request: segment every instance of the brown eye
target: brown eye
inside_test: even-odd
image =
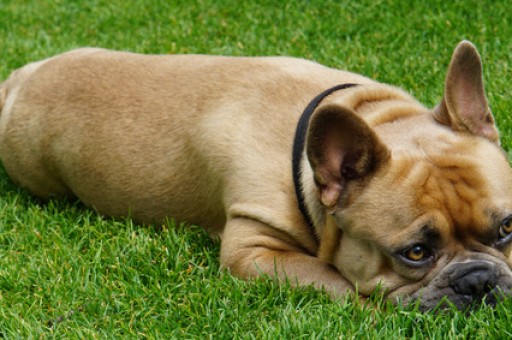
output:
[[[399,260],[406,265],[416,269],[423,268],[431,264],[435,261],[435,255],[432,249],[422,244],[418,243],[403,250],[396,254]]]
[[[499,236],[501,240],[508,238],[512,233],[512,219],[508,218],[502,222],[502,223],[499,229]]]
[[[414,245],[414,246],[404,252],[404,256],[409,260],[415,262],[419,262],[425,260],[429,255],[428,251],[421,245]]]

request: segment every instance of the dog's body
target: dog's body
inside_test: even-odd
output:
[[[77,197],[106,216],[131,216],[138,221],[152,223],[172,218],[198,224],[221,238],[221,263],[239,277],[274,274],[302,285],[313,284],[339,296],[357,290],[366,297],[380,285],[391,296],[419,297],[425,309],[433,307],[444,295],[461,307],[487,296],[489,302],[499,290],[508,291],[512,286],[509,260],[509,219],[512,214],[512,176],[505,156],[498,146],[498,135],[483,92],[480,59],[474,47],[465,41],[456,49],[448,75],[444,100],[433,112],[402,91],[352,73],[330,69],[308,61],[289,58],[239,58],[196,56],[147,56],[96,49],[81,49],[25,66],[14,73],[0,88],[0,157],[11,178],[40,197]],[[337,84],[357,84],[325,96],[314,111],[306,133],[298,177],[300,183],[299,200],[303,199],[307,212],[301,213],[292,178],[292,152],[296,125],[305,107],[319,93]]]

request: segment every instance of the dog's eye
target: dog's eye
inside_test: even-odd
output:
[[[512,239],[512,218],[508,217],[510,218],[505,219],[500,226],[499,231],[498,242],[497,240],[498,245],[502,245],[506,243]]]
[[[500,227],[499,233],[500,237],[501,238],[505,238],[509,236],[512,232],[512,219],[507,219],[503,221]]]
[[[429,248],[422,244],[414,244],[414,245],[404,250],[397,254],[399,259],[405,264],[411,267],[420,268],[432,263],[434,259],[433,252]]]
[[[419,262],[425,260],[429,255],[428,251],[427,250],[424,246],[420,245],[414,245],[414,246],[410,248],[404,252],[404,256],[409,260],[415,262]]]

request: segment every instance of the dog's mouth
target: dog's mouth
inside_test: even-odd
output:
[[[439,275],[435,278],[426,286],[420,289],[407,299],[409,303],[418,304],[420,310],[425,311],[448,308],[452,306],[462,310],[467,310],[478,306],[484,303],[488,305],[494,305],[501,301],[508,296],[512,295],[512,274],[507,265],[496,262],[491,262],[484,260],[472,261],[452,263],[442,270]]]

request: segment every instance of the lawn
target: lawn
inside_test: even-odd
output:
[[[468,314],[450,310],[443,314],[421,313],[411,308],[394,307],[377,302],[375,310],[345,301],[330,301],[325,294],[309,289],[293,289],[266,279],[248,282],[240,280],[219,269],[219,247],[200,228],[176,223],[171,218],[165,225],[139,226],[128,220],[110,220],[75,202],[54,201],[42,204],[15,186],[0,168],[0,337],[13,338],[55,337],[60,338],[256,338],[260,339],[297,338],[470,338],[503,339],[512,337],[512,298],[493,308],[484,306]],[[512,15],[507,1],[458,0],[410,1],[363,0],[259,1],[154,0],[140,1],[108,0],[0,0],[0,79],[5,79],[12,70],[27,63],[80,46],[96,46],[146,53],[202,53],[232,55],[287,55],[312,59],[330,66],[355,71],[408,90],[430,107],[441,99],[446,68],[453,49],[461,39],[470,39],[482,53],[488,96],[502,134],[502,143],[506,150],[512,150],[512,120],[508,112],[512,107],[512,100],[506,91],[509,87],[512,49]]]

